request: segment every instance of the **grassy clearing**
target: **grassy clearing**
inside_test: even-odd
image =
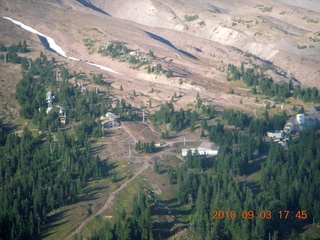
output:
[[[82,221],[83,221],[92,214],[93,214],[100,209],[102,205],[106,202],[110,192],[114,191],[116,189],[116,185],[111,183],[111,182],[107,177],[102,179],[96,180],[89,182],[88,186],[84,189],[82,194],[77,198],[76,203],[65,206],[53,211],[48,216],[48,220],[49,224],[45,227],[44,232],[42,238],[47,240],[62,239],[67,236],[70,232],[78,227]]]
[[[310,225],[306,228],[308,229],[302,234],[310,238],[311,239],[318,239],[318,238],[320,235],[320,225],[318,224],[314,224],[316,225]]]
[[[175,167],[179,165],[181,163],[181,159],[179,158],[175,155],[167,155],[165,158],[165,162],[169,164],[167,165],[174,166],[175,166]]]
[[[112,221],[112,216],[117,213],[121,209],[125,209],[129,213],[132,209],[132,197],[135,196],[138,191],[139,188],[142,187],[148,189],[149,187],[148,183],[143,176],[137,176],[131,183],[118,194],[116,195],[111,207],[104,212],[104,213],[99,216],[96,217],[92,220],[82,229],[81,234],[81,235],[84,239],[89,236],[95,231],[97,231],[103,227],[106,221],[106,220],[111,221]]]
[[[105,220],[102,216],[98,216],[96,217],[86,225],[81,232],[81,235],[82,237],[87,236],[91,236],[92,234],[93,233],[97,231],[105,226]]]
[[[157,202],[152,201],[152,215],[154,226],[154,233],[156,237],[163,238],[165,239],[175,237],[172,235],[175,230],[180,229],[179,232],[189,224],[191,209],[191,204],[181,205],[176,197],[177,185],[167,187],[162,187],[162,193],[157,195]]]
[[[58,239],[62,239],[66,236],[73,230],[79,226],[81,222],[99,210],[109,198],[109,194],[117,189],[127,177],[133,174],[134,166],[132,166],[123,160],[119,160],[111,163],[111,166],[116,166],[110,171],[117,172],[118,177],[116,182],[113,183],[109,177],[104,178],[97,180],[90,181],[87,186],[83,189],[82,193],[78,198],[76,203],[59,208],[48,215],[49,224],[45,227],[43,237],[41,238],[51,240]],[[89,234],[83,236],[88,236],[101,224],[99,218],[96,218],[92,221],[83,230],[84,234]]]

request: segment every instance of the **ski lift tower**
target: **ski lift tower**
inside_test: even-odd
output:
[[[148,109],[142,108],[143,116],[143,123],[145,123],[145,119],[147,110]]]
[[[55,76],[56,74],[56,82],[58,83],[60,81],[61,73],[60,69],[56,69],[55,74],[56,72]]]
[[[63,126],[67,125],[66,124],[67,117],[66,115],[66,111],[68,108],[67,106],[67,108],[60,106],[58,106],[59,110],[59,114],[60,124]]]
[[[55,98],[52,92],[50,91],[46,93],[46,100],[48,104],[48,107],[46,113],[47,111],[47,115],[52,109],[52,105],[53,101]]]
[[[84,92],[85,88],[84,90],[83,84],[83,80],[81,78],[81,92]]]

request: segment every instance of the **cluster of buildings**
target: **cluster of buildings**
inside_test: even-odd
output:
[[[274,139],[275,142],[279,142],[281,145],[285,146],[288,139],[287,137],[293,135],[298,134],[300,130],[301,131],[306,130],[312,128],[319,128],[320,126],[320,112],[318,107],[315,107],[310,110],[308,114],[297,114],[292,116],[284,126],[282,130],[272,131],[267,132],[267,137]]]

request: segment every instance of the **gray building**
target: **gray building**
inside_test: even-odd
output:
[[[299,114],[292,116],[289,120],[285,125],[283,131],[289,134],[294,134],[302,130],[305,130],[314,127],[320,127],[320,113],[319,111],[315,111],[311,114],[306,115],[304,114]]]

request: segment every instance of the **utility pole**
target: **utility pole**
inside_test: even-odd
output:
[[[143,123],[145,123],[145,111],[147,110],[143,109],[142,112],[143,110]]]
[[[4,53],[4,62],[6,66],[7,61],[6,57],[7,53]]]
[[[186,143],[186,137],[184,137],[184,147]]]
[[[56,73],[56,82],[59,82],[59,70],[57,68]]]
[[[143,110],[143,124],[145,121],[145,110]]]
[[[83,84],[83,80],[81,78],[81,92],[84,92]]]

